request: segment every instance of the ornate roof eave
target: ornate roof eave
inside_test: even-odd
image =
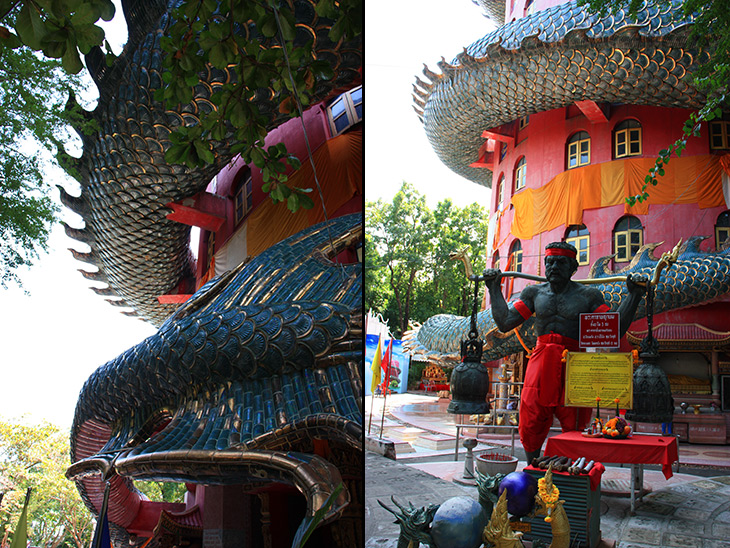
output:
[[[478,157],[484,131],[533,113],[564,107],[579,101],[610,102],[689,108],[699,108],[705,97],[690,84],[688,76],[709,54],[692,49],[688,42],[691,21],[677,19],[682,11],[652,6],[640,11],[636,21],[628,21],[623,10],[603,18],[588,13],[572,1],[508,23],[468,47],[450,63],[443,60],[438,63],[441,74],[424,67],[426,81],[416,78],[416,112],[420,111],[426,134],[439,158],[456,173],[480,185],[491,186],[490,169],[469,167]]]
[[[661,350],[695,351],[707,351],[730,346],[730,332],[723,332],[710,329],[697,323],[687,324],[677,324],[665,323],[655,327],[652,332],[653,336],[660,344]],[[646,337],[648,330],[627,331],[626,336],[629,343],[636,346]]]
[[[165,205],[194,195],[205,188],[209,182],[233,157],[229,150],[233,142],[224,143],[215,150],[215,162],[201,169],[168,164],[163,157],[171,145],[169,136],[176,126],[199,124],[199,114],[215,108],[208,98],[232,77],[229,72],[210,69],[205,75],[191,103],[174,109],[167,109],[154,99],[154,92],[161,84],[163,53],[159,43],[169,23],[166,0],[131,0],[123,5],[129,31],[129,41],[112,67],[107,67],[100,48],[93,49],[86,57],[86,63],[100,93],[99,104],[93,112],[84,112],[84,117],[97,125],[98,130],[91,134],[82,134],[83,156],[65,167],[74,169],[81,186],[81,196],[71,196],[61,187],[61,201],[85,220],[83,228],[66,227],[67,235],[89,245],[92,252],[78,257],[97,266],[98,272],[85,273],[85,277],[109,284],[105,289],[134,310],[125,314],[138,316],[158,326],[177,308],[177,304],[161,304],[156,297],[173,292],[184,282],[194,277],[194,260],[189,248],[190,227],[168,219],[170,209]],[[326,99],[338,90],[361,81],[361,41],[331,43],[327,35],[332,22],[318,17],[308,1],[297,0],[303,9],[297,8],[297,28],[308,30],[301,35],[315,38],[314,54],[331,62],[334,78],[316,83],[311,103]],[[268,130],[279,126],[289,118],[278,111],[279,96],[270,90],[262,92],[256,95],[262,114],[269,118]]]

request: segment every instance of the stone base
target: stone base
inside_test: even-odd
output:
[[[454,437],[442,434],[428,434],[419,436],[418,445],[429,449],[438,450],[449,449],[454,447],[455,441]]]
[[[380,438],[369,435],[365,435],[365,449],[381,455],[387,458],[394,460],[396,459],[396,453],[394,441],[387,438]]]
[[[412,453],[416,451],[409,442],[401,440],[397,440],[393,439],[396,455],[407,453]]]

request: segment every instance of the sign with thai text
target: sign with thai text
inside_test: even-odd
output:
[[[633,405],[633,361],[631,353],[594,353],[568,352],[566,362],[565,387],[565,405],[576,407],[596,407],[597,398],[600,398],[599,407],[604,408],[616,408],[615,399],[619,399],[618,406],[623,409],[631,409]]]
[[[579,344],[580,348],[618,348],[620,343],[619,328],[619,312],[606,312],[604,313],[586,313],[580,314],[579,323]]]

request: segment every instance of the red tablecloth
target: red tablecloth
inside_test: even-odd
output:
[[[419,385],[419,390],[432,391],[441,391],[446,390],[447,392],[450,388],[450,385],[448,383],[444,384],[438,383],[434,383],[425,385],[422,381]]]
[[[661,464],[663,474],[667,480],[673,476],[671,465],[678,460],[678,449],[676,437],[633,434],[630,438],[619,440],[597,437],[584,437],[581,432],[573,431],[564,433],[548,438],[545,449],[545,455],[559,455],[577,458],[584,456],[589,460],[613,463]]]
[[[591,490],[594,492],[600,483],[602,475],[605,470],[604,464],[596,461],[588,474]],[[535,470],[539,472],[547,472],[547,470],[543,470],[529,465],[524,468],[524,470]],[[554,470],[553,474],[570,476],[569,472],[560,472]],[[567,454],[562,456],[568,456]]]

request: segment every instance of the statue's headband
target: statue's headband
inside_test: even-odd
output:
[[[569,249],[557,248],[547,248],[545,255],[548,256],[563,256],[575,259],[577,255],[576,252]]]

